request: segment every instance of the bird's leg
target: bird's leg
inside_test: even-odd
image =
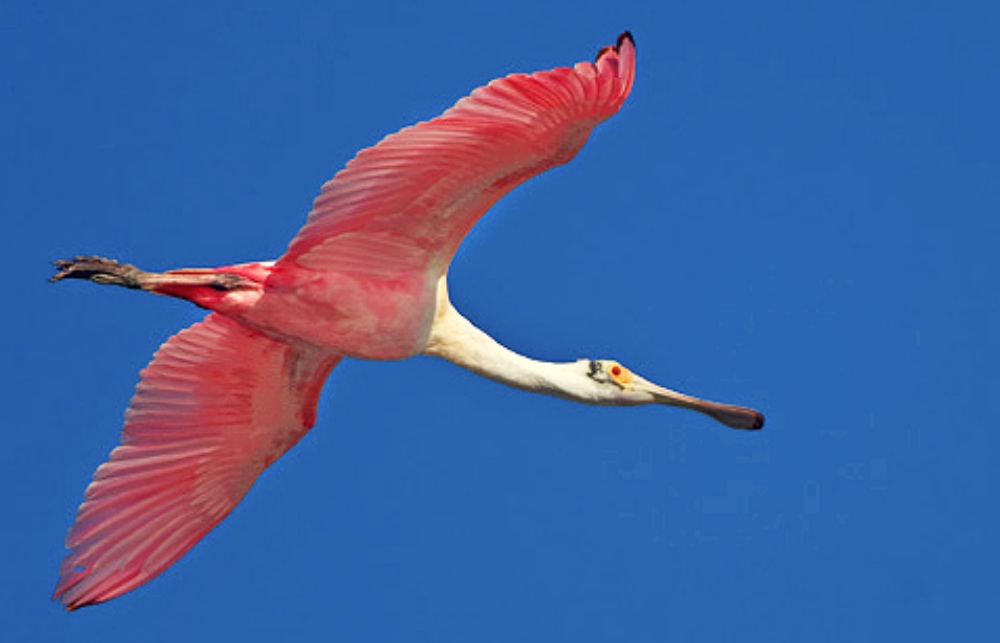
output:
[[[134,266],[109,259],[93,256],[78,256],[68,260],[58,260],[54,262],[58,272],[50,278],[51,283],[65,279],[85,279],[100,284],[114,285],[177,296],[177,289],[192,288],[208,288],[215,291],[229,291],[256,285],[252,280],[237,274],[206,269],[188,269],[161,273],[144,271]]]
[[[54,262],[58,272],[50,278],[50,283],[66,279],[85,279],[101,284],[116,285],[134,289],[144,289],[144,285],[149,283],[148,273],[128,264],[124,264],[114,260],[93,256],[77,256],[70,260],[58,260]]]

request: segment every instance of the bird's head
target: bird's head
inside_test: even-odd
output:
[[[650,404],[663,404],[691,409],[703,413],[732,428],[754,430],[762,428],[764,421],[762,414],[749,408],[712,402],[692,397],[654,384],[614,360],[597,360],[583,359],[575,363],[590,382],[591,396],[590,401],[597,404],[626,406]]]

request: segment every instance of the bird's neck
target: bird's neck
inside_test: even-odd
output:
[[[425,354],[441,357],[478,374],[519,389],[567,398],[576,401],[594,403],[593,389],[580,374],[580,366],[576,363],[555,363],[535,360],[519,354],[503,346],[460,314],[450,303],[444,277],[438,285],[437,311],[428,342]]]

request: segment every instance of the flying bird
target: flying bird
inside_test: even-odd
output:
[[[318,398],[329,374],[344,357],[374,360],[399,360],[422,354],[436,356],[513,387],[597,405],[663,404],[696,410],[736,429],[761,429],[764,416],[751,409],[701,400],[656,385],[612,359],[584,359],[563,363],[540,362],[506,349],[460,314],[449,300],[446,278],[450,262],[465,235],[499,198],[531,177],[574,158],[595,126],[617,112],[633,87],[636,53],[632,36],[626,31],[591,62],[498,79],[472,92],[438,117],[406,128],[359,153],[320,191],[306,222],[280,259],[205,269],[180,269],[159,273],[91,255],[58,262],[53,280],[84,279],[184,299],[211,311],[205,319],[167,339],[144,370],[125,415],[120,444],[96,471],[65,542],[68,549],[54,594],[70,610],[112,599],[149,581],[174,563],[233,510],[263,471],[303,437],[315,422]]]

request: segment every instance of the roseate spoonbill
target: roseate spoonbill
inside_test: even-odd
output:
[[[66,541],[68,549],[54,594],[69,610],[111,599],[144,584],[170,566],[230,513],[261,473],[313,427],[319,395],[327,376],[343,357],[394,361],[422,353],[437,356],[513,387],[600,405],[666,404],[699,411],[734,429],[760,429],[764,417],[752,409],[700,400],[651,383],[616,361],[594,358],[559,364],[537,361],[507,350],[463,317],[450,303],[445,281],[449,263],[464,236],[493,203],[520,182],[573,158],[595,126],[618,111],[633,85],[636,48],[627,31],[589,63],[502,78],[474,91],[439,117],[405,129],[362,151],[323,187],[304,226],[278,261],[155,273],[94,256],[57,262],[56,280],[77,278],[186,299],[213,312],[204,320],[168,339],[145,369],[126,413],[121,443],[95,473]]]

